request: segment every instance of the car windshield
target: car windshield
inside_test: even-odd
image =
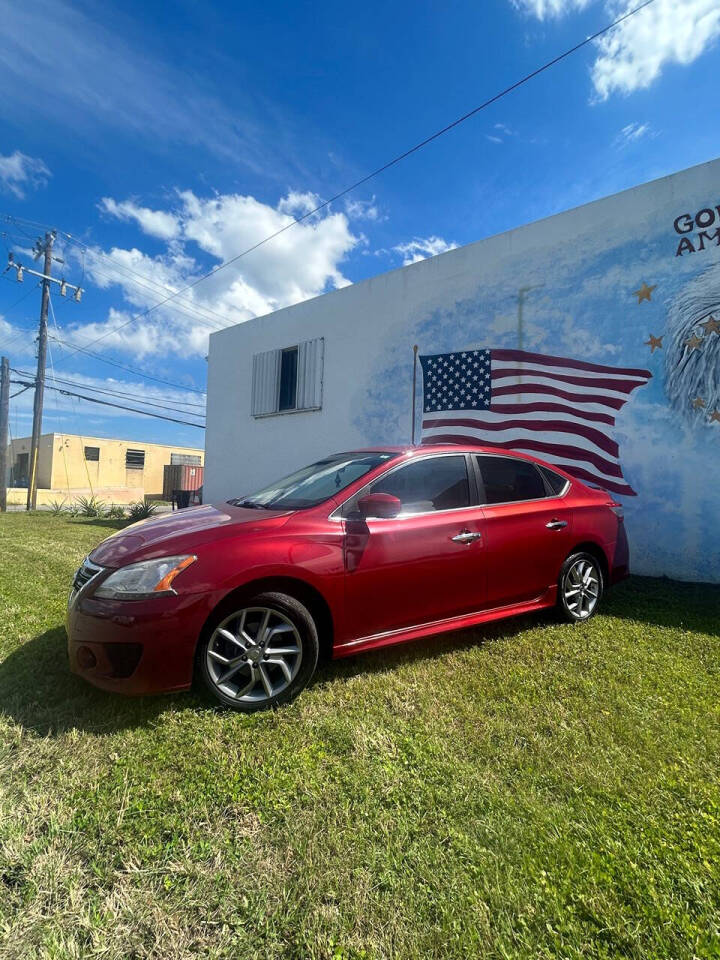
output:
[[[358,479],[398,456],[398,454],[389,452],[351,452],[329,456],[309,466],[305,467],[261,490],[248,496],[229,501],[235,505],[249,508],[298,510],[313,507],[336,495]]]

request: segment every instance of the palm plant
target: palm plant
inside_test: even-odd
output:
[[[100,518],[105,516],[105,502],[94,496],[89,497],[79,496],[76,501],[77,514],[84,517],[93,518]]]
[[[129,518],[134,521],[150,518],[157,512],[157,508],[156,504],[144,500],[134,502],[130,505],[128,513]]]

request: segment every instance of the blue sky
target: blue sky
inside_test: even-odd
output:
[[[4,92],[0,168],[0,201],[3,261],[9,248],[23,261],[43,223],[59,228],[57,272],[86,288],[81,305],[54,297],[52,356],[56,376],[197,413],[199,393],[163,386],[69,349],[68,341],[173,383],[204,390],[207,333],[436,252],[504,230],[720,155],[717,113],[720,13],[716,0],[657,0],[603,42],[586,48],[337,204],[137,322],[129,319],[303,212],[600,27],[631,6],[623,0],[489,0],[474,4],[368,2],[352,7],[328,3],[202,4],[188,0],[171,5],[148,2],[98,5],[41,1],[23,7],[4,3],[0,78]],[[44,429],[203,445],[203,431],[85,403],[48,392]],[[0,287],[0,348],[18,369],[33,370],[39,291],[6,273]],[[29,434],[31,394],[13,400],[10,423],[15,436]]]

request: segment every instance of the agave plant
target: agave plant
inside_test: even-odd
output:
[[[155,503],[145,500],[143,501],[137,501],[132,503],[129,508],[128,515],[131,520],[136,521],[152,517],[157,511],[157,507]]]
[[[65,510],[66,499],[64,497],[61,501],[57,500],[53,500],[48,503],[48,508],[53,516],[60,516]]]
[[[77,515],[90,518],[100,518],[105,516],[105,502],[94,496],[88,497],[81,496],[77,498],[75,505],[77,509]]]
[[[110,519],[124,519],[126,515],[125,508],[122,504],[112,504],[111,505],[106,512],[106,517]]]

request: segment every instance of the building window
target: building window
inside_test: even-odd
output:
[[[292,347],[283,350],[281,354],[279,385],[279,411],[293,410],[297,408],[297,383],[298,361],[298,347]]]
[[[84,446],[84,456],[86,461],[92,461],[97,462],[100,458],[100,448],[93,446]]]
[[[127,469],[143,469],[145,464],[145,450],[129,449],[126,450],[126,455],[125,464]]]
[[[29,453],[17,453],[15,462],[12,472],[11,486],[24,487],[28,486]]]
[[[202,459],[200,455],[195,455],[176,453],[171,453],[171,457],[170,461],[171,465],[202,465]]]
[[[282,348],[266,351],[253,356],[252,397],[251,413],[255,418],[279,414],[322,409],[324,338],[318,338]]]

